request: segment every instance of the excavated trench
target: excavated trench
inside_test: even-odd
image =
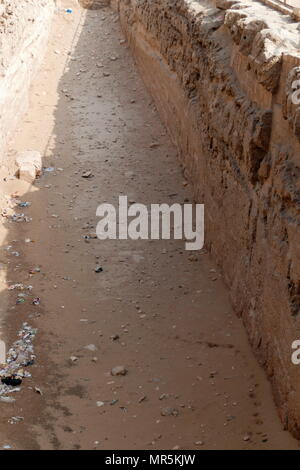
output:
[[[237,10],[229,0],[205,1],[164,0],[60,1],[56,5],[43,1],[18,3],[4,0],[0,12],[2,33],[12,39],[3,50],[0,103],[8,110],[0,119],[2,228],[0,265],[2,338],[11,345],[24,321],[39,330],[35,342],[37,359],[14,402],[0,406],[2,421],[8,424],[14,415],[23,418],[2,428],[0,438],[4,448],[197,449],[263,449],[298,448],[298,444],[282,427],[299,436],[300,415],[299,390],[300,367],[291,362],[292,343],[299,338],[299,145],[298,106],[291,100],[300,64],[297,23],[257,2],[242,1]],[[118,195],[127,195],[129,200],[146,204],[196,201],[205,204],[206,248],[194,254],[186,252],[182,241],[111,240],[104,243],[94,239],[97,206],[104,202],[116,203]],[[31,148],[43,155],[43,175],[32,185],[14,178],[16,154]],[[16,200],[30,202],[25,211],[29,223],[12,223]],[[245,326],[253,349],[270,377],[281,423],[277,415],[265,374],[252,355],[241,319]],[[16,303],[17,293],[9,287],[18,283],[33,286],[22,302]],[[119,377],[112,376],[110,371],[121,364],[127,372]],[[150,93],[146,92],[131,55]]]

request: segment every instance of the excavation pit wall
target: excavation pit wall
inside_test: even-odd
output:
[[[34,77],[45,55],[52,20],[56,5],[56,0],[0,0],[0,127],[0,160],[1,170],[14,168],[14,161],[9,161],[5,155],[5,149],[9,139],[23,115],[28,110],[29,90]]]
[[[119,12],[120,20],[142,76],[177,147],[185,174],[192,183],[196,202],[205,203],[206,225],[206,244],[223,271],[236,312],[242,317],[254,350],[260,362],[265,368],[272,384],[275,399],[284,426],[300,439],[300,366],[291,364],[292,343],[300,337],[300,287],[299,283],[300,263],[299,243],[300,201],[300,106],[295,102],[294,83],[300,76],[300,24],[256,1],[154,0],[111,0],[112,7]]]

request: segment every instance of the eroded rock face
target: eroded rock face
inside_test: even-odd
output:
[[[47,45],[48,35],[55,6],[55,0],[0,0],[0,109],[5,111],[0,113],[0,164],[6,163],[3,158],[3,152],[9,135],[15,128],[20,118],[27,110],[28,92],[31,82],[37,69],[44,56]]]
[[[206,240],[215,258],[223,269],[236,310],[242,316],[255,352],[271,378],[275,397],[283,422],[296,436],[300,437],[300,368],[291,363],[291,343],[300,337],[300,256],[299,245],[300,205],[300,144],[299,140],[300,108],[292,96],[295,91],[295,80],[300,79],[300,40],[296,22],[257,2],[225,0],[208,1],[196,0],[112,0],[119,10],[122,23],[145,81],[178,148],[184,170],[192,182],[197,200],[205,203],[206,217]]]

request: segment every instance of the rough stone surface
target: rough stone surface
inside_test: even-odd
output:
[[[40,153],[36,151],[29,150],[20,153],[16,159],[16,163],[18,168],[19,174],[19,178],[28,182],[33,183],[37,176],[41,175],[42,167],[42,157]]]
[[[126,375],[128,371],[127,370],[124,366],[118,366],[114,367],[111,371],[111,375],[114,376],[124,376]]]
[[[300,116],[299,106],[291,102],[293,77],[299,77],[300,55],[298,23],[258,2],[217,0],[218,9],[215,2],[184,0],[113,0],[112,5],[119,10],[121,21],[141,72],[174,141],[177,145],[185,174],[193,182],[196,199],[206,205],[206,242],[225,275],[236,311],[242,316],[254,349],[272,381],[274,394],[284,426],[300,438],[300,368],[291,364],[291,343],[300,337],[299,229],[300,217],[300,146],[299,142]]]
[[[53,12],[55,7],[55,0],[0,0],[0,108],[5,111],[0,114],[0,164],[6,164],[10,162],[4,162],[3,153],[8,139],[22,115],[26,112],[28,105],[28,91],[34,75],[44,56]]]

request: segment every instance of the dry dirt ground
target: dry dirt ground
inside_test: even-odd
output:
[[[73,15],[60,10],[56,13],[50,44],[43,66],[32,88],[30,108],[7,150],[12,159],[17,151],[30,148],[42,151],[44,167],[55,167],[53,172],[45,172],[33,187],[9,177],[1,186],[7,195],[19,190],[22,200],[31,202],[31,206],[23,211],[33,220],[28,223],[6,223],[1,233],[1,329],[8,342],[14,341],[23,320],[39,329],[35,344],[37,357],[36,364],[31,367],[32,379],[25,380],[14,404],[0,404],[1,422],[0,445],[20,449],[298,449],[298,444],[282,427],[276,412],[268,382],[252,354],[241,322],[233,313],[221,276],[204,249],[195,258],[185,250],[183,241],[85,241],[84,236],[96,230],[96,207],[103,202],[116,203],[119,195],[128,195],[129,200],[147,204],[191,201],[191,192],[182,175],[174,148],[141,81],[121,32],[116,14],[109,9],[83,10],[72,0],[62,5],[74,7]],[[33,306],[29,297],[22,305],[16,305],[16,292],[7,290],[10,281],[33,285],[33,295],[41,298],[41,306]],[[116,365],[124,365],[128,371],[127,376],[113,377],[110,372]],[[21,253],[18,258],[5,249],[8,244]],[[13,415],[24,418],[14,424],[8,422]],[[92,171],[92,178],[83,179],[82,172]],[[96,265],[103,267],[103,272],[95,273]],[[29,274],[37,266],[41,272]],[[35,386],[43,393],[36,393]]]

